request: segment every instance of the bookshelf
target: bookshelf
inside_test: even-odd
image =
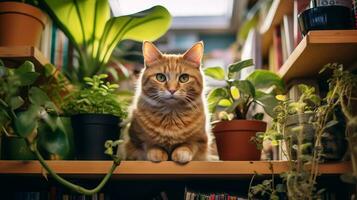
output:
[[[20,65],[26,60],[32,61],[37,68],[38,68],[46,64],[50,63],[48,59],[35,47],[31,46],[17,46],[13,47],[0,47],[0,59],[4,61],[7,66],[18,66]]]
[[[293,0],[274,0],[265,19],[262,24],[259,31],[262,36],[262,52],[265,57],[268,53],[269,47],[272,42],[273,34],[273,30],[275,26],[279,24],[283,20],[283,16],[287,14],[292,14],[293,10]]]
[[[333,30],[331,31],[312,31],[307,34],[299,44],[285,62],[278,72],[280,76],[282,76],[285,82],[288,82],[293,79],[298,78],[315,77],[325,64],[333,62],[337,62],[346,65],[347,68],[349,63],[350,64],[356,61],[357,43],[357,30]]]
[[[184,178],[194,178],[198,177],[205,178],[219,178],[223,179],[228,178],[237,178],[252,175],[256,173],[266,175],[272,174],[271,166],[275,174],[279,174],[288,170],[288,161],[274,161],[270,162],[266,161],[219,161],[215,162],[197,161],[193,161],[185,165],[180,165],[170,161],[155,163],[148,161],[123,161],[114,173],[114,178],[118,179],[123,178],[127,179],[150,178],[150,180],[160,178],[171,178],[175,179]],[[72,176],[101,176],[105,174],[110,167],[112,163],[111,161],[48,161],[49,164],[57,173]],[[0,175],[31,175],[40,176],[43,174],[43,170],[38,161],[0,161]],[[351,167],[349,162],[339,162],[337,163],[331,163],[321,164],[319,168],[320,173],[326,175],[336,175],[345,173],[351,171]]]

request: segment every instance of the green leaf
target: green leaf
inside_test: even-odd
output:
[[[225,78],[225,76],[223,68],[219,67],[211,67],[204,69],[204,73],[205,75],[217,80],[224,80]]]
[[[24,100],[19,96],[14,96],[16,97],[12,97],[10,100],[10,105],[12,110],[15,110],[22,106],[24,104]]]
[[[264,116],[264,113],[256,113],[252,118],[256,120],[263,120]]]
[[[99,1],[95,0],[67,0],[63,1],[53,0],[44,0],[50,9],[49,10],[54,18],[68,37],[77,45],[82,45],[86,44],[88,47],[90,42],[94,44],[98,45],[98,42],[94,42],[99,40],[103,33],[106,21],[110,19],[110,10],[108,1],[106,0]]]
[[[46,102],[50,101],[50,100],[46,93],[37,87],[31,87],[31,89],[29,91],[29,99],[31,103],[38,105],[45,105],[46,103]]]
[[[25,138],[30,135],[37,126],[37,118],[41,109],[41,107],[36,105],[31,105],[27,111],[21,112],[18,114],[16,119],[15,120],[15,130],[17,134],[21,137]]]
[[[240,99],[240,93],[239,89],[235,86],[231,86],[233,87],[230,87],[231,96],[232,96],[234,100],[236,100]]]
[[[336,120],[332,120],[328,122],[327,122],[324,128],[327,129],[336,125],[340,122]]]
[[[232,102],[228,99],[221,99],[218,103],[218,105],[224,107],[228,107],[232,105]]]
[[[255,100],[263,107],[265,112],[270,116],[274,117],[275,116],[274,109],[278,104],[278,100],[276,99],[274,95],[270,94],[266,94],[266,93],[260,91],[256,91],[256,95]]]
[[[207,97],[209,110],[212,114],[216,109],[216,107],[218,103],[220,100],[228,97],[228,91],[224,88],[216,88],[212,90],[211,90]]]
[[[232,85],[236,86],[239,90],[241,94],[240,95],[240,96],[247,95],[253,97],[255,97],[255,89],[253,85],[250,81],[246,80],[236,80],[232,82],[231,81],[231,86]]]
[[[254,59],[247,59],[249,60],[245,60],[234,63],[229,65],[228,68],[228,79],[230,79],[234,78],[234,74],[239,72],[243,69],[251,66],[254,65],[253,60]]]
[[[25,61],[21,66],[16,69],[15,70],[15,74],[24,74],[30,72],[35,72],[35,67],[33,63],[29,61]]]
[[[283,80],[276,74],[267,70],[256,70],[245,79],[248,80],[252,83],[256,90],[262,90],[267,89],[273,86],[281,93],[285,91],[285,85]]]
[[[112,52],[119,42],[122,40],[131,39],[129,40],[140,41],[147,40],[152,41],[157,39],[163,35],[169,28],[171,24],[171,15],[165,7],[161,6],[155,6],[151,8],[132,15],[123,16],[112,18],[107,22],[105,26],[104,33],[102,36],[102,45],[101,47],[105,50],[100,52],[99,60],[105,62],[110,58]]]
[[[40,74],[36,72],[26,72],[28,73],[18,74],[17,73],[17,77],[18,77],[20,82],[20,86],[27,86],[32,84],[36,81]]]

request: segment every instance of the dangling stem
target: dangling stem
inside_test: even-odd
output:
[[[70,189],[85,195],[91,195],[97,193],[103,188],[110,178],[115,170],[117,166],[119,166],[121,161],[119,160],[114,160],[112,165],[110,169],[106,175],[102,180],[95,188],[91,189],[87,189],[81,186],[72,183],[59,176],[59,175],[50,168],[38,150],[36,140],[33,142],[26,140],[30,148],[36,156],[40,163],[51,176],[57,181],[66,187]]]

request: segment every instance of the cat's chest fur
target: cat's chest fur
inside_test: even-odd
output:
[[[141,140],[147,141],[153,144],[157,144],[163,146],[174,146],[186,142],[187,140],[198,132],[203,130],[205,125],[205,120],[202,108],[196,108],[195,110],[189,109],[171,109],[168,107],[157,108],[153,107],[144,107],[138,107],[134,112],[134,122],[136,126],[139,126],[137,131],[143,132]]]

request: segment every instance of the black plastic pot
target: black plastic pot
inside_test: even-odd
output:
[[[344,6],[340,6],[334,5],[336,6],[323,6],[311,8],[304,11],[298,16],[298,19],[300,30],[304,36],[311,30],[346,30],[354,28],[353,21],[352,13],[350,8]]]
[[[109,155],[104,154],[105,150],[104,144],[108,140],[118,140],[120,135],[119,118],[115,116],[106,114],[80,114],[71,116],[71,121],[73,130],[75,147],[76,158],[80,160],[107,160],[111,159]]]

